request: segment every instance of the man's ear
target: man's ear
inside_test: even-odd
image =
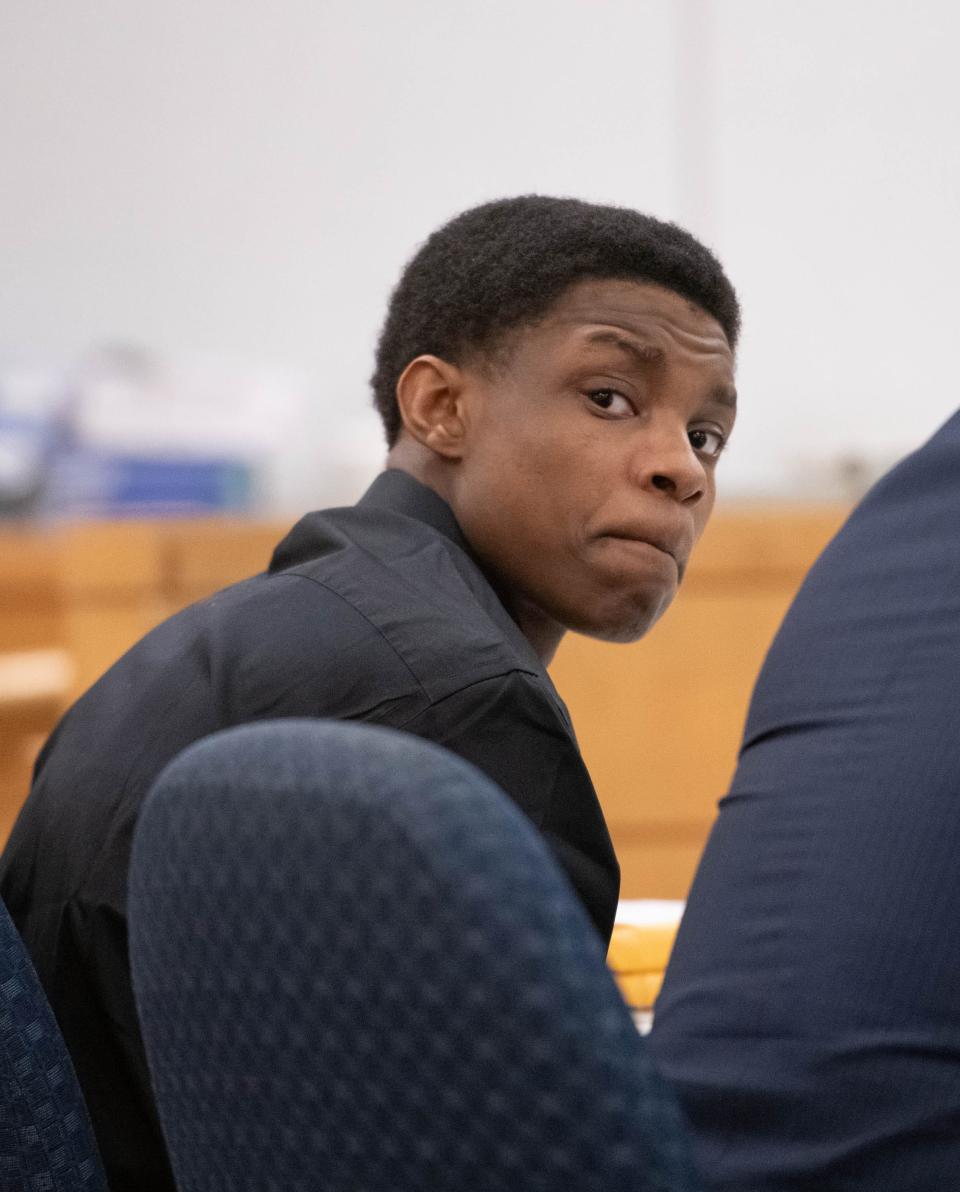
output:
[[[413,359],[406,367],[397,382],[396,394],[399,408],[405,430],[417,441],[445,458],[456,459],[461,458],[466,427],[464,415],[464,377],[460,368],[433,355],[422,355]]]

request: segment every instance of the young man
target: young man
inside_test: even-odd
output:
[[[0,863],[0,891],[27,943],[72,1052],[115,1192],[169,1189],[126,962],[125,889],[130,840],[142,800],[161,767],[190,742],[228,725],[271,717],[318,716],[382,723],[440,743],[474,763],[511,795],[545,835],[604,938],[610,933],[618,892],[618,868],[567,714],[544,669],[567,628],[618,642],[639,638],[670,603],[714,502],[714,468],[734,422],[733,357],[740,318],[735,293],[716,260],[685,231],[630,211],[532,195],[467,211],[434,234],[413,258],[393,295],[378,350],[373,387],[390,446],[386,469],[355,508],[306,515],[277,549],[269,571],[178,614],[135,646],[69,711],[40,756],[34,787]]]

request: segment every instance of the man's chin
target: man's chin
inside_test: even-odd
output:
[[[647,622],[642,625],[585,627],[577,631],[583,635],[599,641],[620,644],[631,644],[641,639],[652,626],[653,622]]]
[[[568,627],[585,636],[612,643],[627,644],[638,641],[652,628],[669,606],[675,592],[658,599],[654,599],[641,605],[632,604],[628,607],[612,610],[604,617],[584,617],[579,624],[569,624]]]

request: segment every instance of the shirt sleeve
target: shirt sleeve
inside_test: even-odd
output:
[[[535,678],[519,671],[476,682],[431,705],[403,725],[404,730],[441,745],[477,767],[510,796],[544,836],[604,940],[609,940],[619,891],[619,869],[597,796],[577,747],[552,701]]]

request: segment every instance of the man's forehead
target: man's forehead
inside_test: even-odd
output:
[[[619,279],[587,279],[576,283],[563,292],[544,317],[542,323],[566,326],[604,324],[640,331],[645,327],[674,326],[680,331],[710,341],[716,340],[729,351],[729,345],[723,329],[715,318],[689,299],[657,283]]]
[[[686,357],[713,363],[733,374],[734,356],[722,327],[716,319],[685,297],[658,284],[625,280],[590,280],[572,285],[536,325],[544,331],[570,336],[587,347],[593,344],[616,344],[621,341],[624,350],[651,360],[656,356],[680,354]]]

